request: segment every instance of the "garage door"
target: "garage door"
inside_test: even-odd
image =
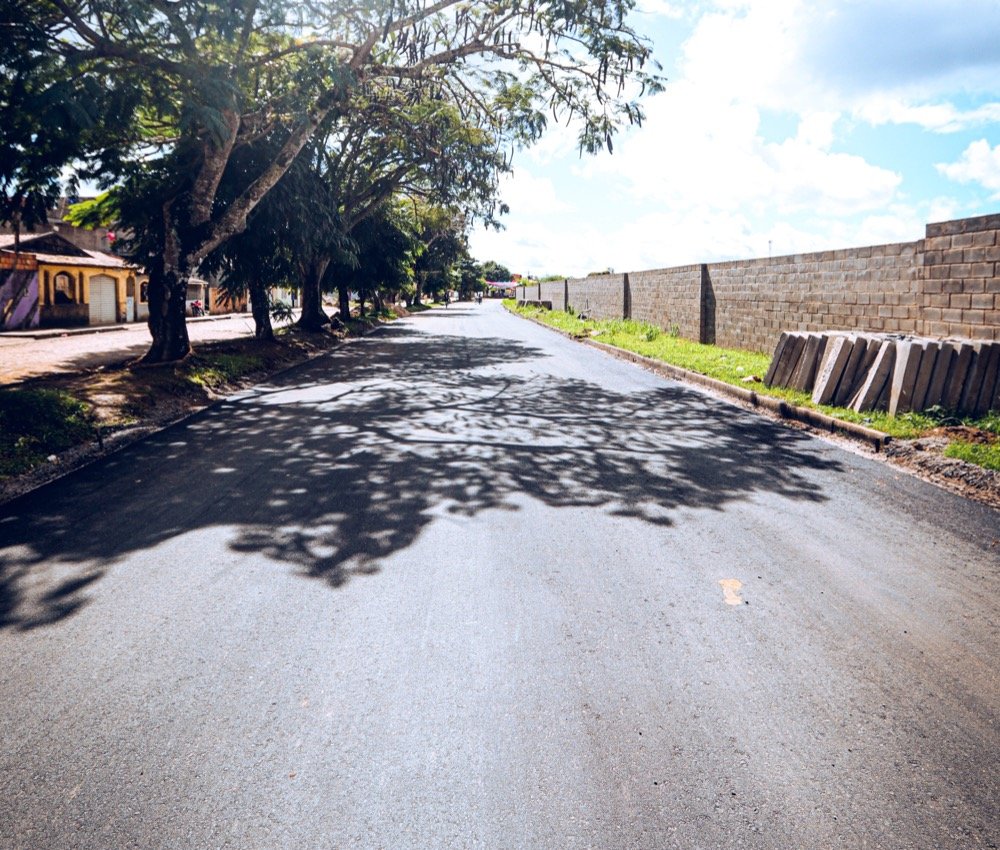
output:
[[[112,277],[102,275],[91,278],[90,285],[90,311],[89,318],[90,324],[96,324],[113,323],[117,321],[116,301],[115,297],[116,283]]]

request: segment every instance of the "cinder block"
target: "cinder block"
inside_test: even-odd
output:
[[[832,403],[838,386],[854,347],[855,338],[851,337],[838,336],[831,339],[828,345],[821,369],[815,380],[812,397],[813,402],[819,404],[827,404]]]
[[[923,351],[922,346],[918,343],[906,340],[897,342],[895,363],[891,380],[891,385],[888,409],[890,415],[910,411],[912,407],[913,393]]]
[[[896,352],[896,345],[891,341],[881,341],[877,346],[877,351],[871,367],[868,371],[864,382],[852,402],[851,407],[860,412],[875,409],[889,384],[889,380],[894,368]]]
[[[956,350],[956,354],[946,382],[942,405],[950,411],[957,411],[960,406],[966,380],[972,363],[975,357],[976,349],[973,344],[965,342],[958,342]]]
[[[931,382],[940,348],[940,343],[932,341],[919,343],[923,350],[914,386],[911,403],[913,411],[919,411],[925,409],[925,402]]]
[[[928,409],[935,406],[943,406],[947,379],[952,366],[952,362],[956,355],[957,345],[951,342],[942,342],[940,345],[933,372],[921,409]]]

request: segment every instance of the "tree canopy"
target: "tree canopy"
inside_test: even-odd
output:
[[[178,358],[189,350],[183,310],[185,282],[210,255],[246,228],[250,215],[307,148],[323,152],[337,192],[343,231],[378,207],[391,184],[417,172],[428,185],[490,184],[515,147],[536,140],[550,118],[577,122],[582,150],[610,149],[616,128],[642,119],[638,96],[659,86],[659,77],[649,69],[650,46],[626,21],[633,0],[360,0],[234,0],[225,4],[189,0],[5,0],[1,62],[3,110],[22,119],[0,127],[0,152],[10,153],[15,168],[1,173],[5,219],[25,197],[47,197],[57,172],[75,162],[80,175],[117,187],[121,222],[134,232],[133,247],[149,263],[151,361]],[[54,129],[46,125],[45,102],[61,103],[67,117]],[[267,156],[245,156],[266,141]],[[487,203],[474,214],[492,215]],[[366,175],[363,188],[350,175]]]

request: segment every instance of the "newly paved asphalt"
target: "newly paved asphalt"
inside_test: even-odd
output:
[[[653,849],[995,848],[1000,837],[1000,628],[1000,516],[881,465],[555,336],[486,304],[458,306],[407,319],[0,510],[0,848],[43,848],[503,848]]]

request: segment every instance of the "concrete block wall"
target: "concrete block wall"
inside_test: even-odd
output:
[[[918,243],[905,243],[713,264],[707,264],[707,296],[714,299],[715,344],[759,351],[771,351],[781,331],[809,331],[854,330],[870,332],[922,333],[919,266],[915,262]]]
[[[680,336],[690,339],[700,339],[702,321],[701,312],[701,301],[702,269],[700,265],[687,266],[629,273],[630,318],[658,326],[667,330],[677,329]]]
[[[627,316],[625,294],[625,274],[607,274],[590,276],[586,278],[569,280],[569,303],[577,314],[584,313],[591,318],[604,319],[619,319]]]
[[[551,300],[554,306],[566,300],[576,310],[597,318],[631,318],[678,331],[682,338],[771,353],[782,331],[814,332],[845,331],[1000,340],[1000,214],[928,224],[924,240],[822,252],[593,276],[565,281],[565,298],[558,293],[560,284],[520,287],[517,294],[523,300]]]
[[[923,333],[930,336],[952,336],[994,340],[1000,339],[1000,214],[927,225],[922,255],[921,308],[925,324]]]
[[[552,309],[563,311],[566,309],[567,301],[567,280],[560,280],[558,281],[547,281],[539,284],[540,293],[541,293],[539,300],[552,303]]]

